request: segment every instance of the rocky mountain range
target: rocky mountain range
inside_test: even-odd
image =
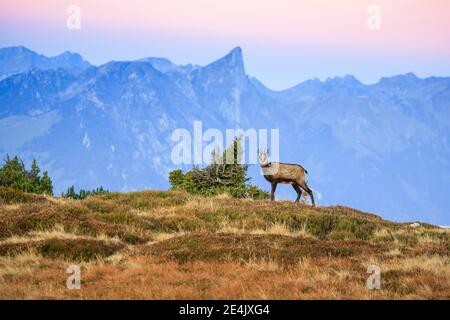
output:
[[[413,73],[383,78],[376,84],[367,85],[350,76],[332,78],[322,81],[315,79],[306,81],[286,90],[276,91],[269,89],[260,80],[247,76],[241,48],[236,48],[223,57],[205,66],[176,64],[165,58],[146,58],[134,61],[114,61],[98,66],[91,65],[78,54],[68,52],[49,58],[22,47],[0,49],[0,154],[18,154],[28,162],[34,157],[53,177],[56,194],[71,186],[93,188],[101,185],[107,189],[121,191],[151,188],[167,189],[167,172],[178,167],[171,162],[171,151],[174,145],[170,135],[177,127],[192,130],[194,121],[202,120],[204,129],[249,128],[278,128],[280,132],[280,161],[301,163],[309,172],[309,180],[319,204],[341,204],[380,214],[386,218],[403,221],[419,220],[450,226],[450,199],[448,189],[450,182],[450,78],[442,77],[419,78]],[[256,165],[249,170],[254,183],[269,190]],[[279,186],[278,196],[292,199],[296,192],[289,186]]]

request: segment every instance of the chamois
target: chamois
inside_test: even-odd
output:
[[[315,206],[315,202],[313,192],[309,187],[306,180],[307,170],[300,165],[296,164],[276,163],[268,162],[267,153],[261,150],[259,152],[259,160],[265,179],[271,183],[271,200],[274,201],[276,187],[278,183],[285,184],[292,184],[293,187],[297,194],[296,202],[298,202],[302,194],[302,188],[311,197],[312,206]]]

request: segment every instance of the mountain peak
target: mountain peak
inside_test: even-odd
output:
[[[67,50],[65,51],[58,56],[71,56],[72,54],[72,52]]]
[[[149,57],[147,58],[140,59],[137,61],[143,62],[150,63],[153,67],[154,68],[162,73],[164,73],[178,70],[180,66],[178,66],[168,59],[167,58],[155,57]]]
[[[245,72],[242,53],[242,49],[240,47],[236,47],[223,57],[211,63],[202,69],[220,69],[233,70],[237,71],[242,74],[245,74]]]
[[[244,65],[243,61],[242,50],[240,47],[236,47],[223,57],[211,63],[204,67],[195,70],[194,72],[197,74],[203,74],[207,73],[216,76],[226,74],[232,74],[234,78],[238,78],[242,79],[246,77]]]
[[[242,58],[242,51],[241,47],[238,46],[234,48],[227,54],[229,55],[240,58]]]
[[[338,84],[361,84],[359,80],[357,79],[352,75],[346,75],[342,77],[338,76],[331,78],[327,78],[325,82],[325,83],[329,84],[331,83]]]
[[[45,70],[61,68],[76,68],[85,69],[91,66],[90,64],[82,58],[80,54],[68,51],[63,52],[59,55],[53,57],[49,57],[35,52],[23,46],[0,48],[0,79],[4,78],[10,75],[28,71],[34,68]]]
[[[0,48],[1,51],[5,51],[22,52],[33,52],[33,51],[24,46],[9,46],[11,47],[6,47]]]
[[[379,82],[380,85],[385,86],[401,86],[412,85],[416,83],[420,80],[414,73],[410,72],[405,74],[392,76],[390,77],[382,77]]]
[[[76,62],[82,64],[84,64],[88,63],[82,59],[84,58],[78,53],[69,51],[64,51],[64,52],[56,56],[50,58],[50,59],[54,59],[56,61],[69,61]]]
[[[226,61],[230,67],[233,67],[244,68],[243,61],[242,49],[238,46],[238,47],[233,48],[228,54],[221,59],[222,60]]]
[[[30,55],[35,54],[35,52],[23,46],[11,46],[13,47],[8,47],[0,48],[0,57],[11,58],[9,57],[14,57],[20,55]]]

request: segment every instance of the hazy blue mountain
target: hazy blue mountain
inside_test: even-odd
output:
[[[258,80],[247,76],[241,49],[236,48],[222,58],[205,66],[179,66],[164,58],[148,58],[135,61],[113,62],[98,66],[48,68],[48,64],[25,69],[0,81],[0,153],[18,153],[29,162],[34,156],[54,178],[56,192],[60,193],[72,184],[85,188],[94,188],[101,185],[112,190],[130,190],[148,188],[168,188],[167,172],[177,167],[171,162],[172,132],[177,128],[193,129],[193,120],[203,120],[204,130],[210,128],[280,128],[281,161],[301,163],[308,169],[310,184],[314,189],[319,204],[342,204],[378,213],[388,218],[400,220],[422,220],[443,225],[450,225],[450,200],[447,189],[450,182],[450,78],[419,78],[413,74],[384,78],[374,85],[365,85],[352,76],[330,78],[325,81],[309,80],[283,91],[271,90]],[[250,172],[254,182],[267,189],[268,185],[261,176],[257,167],[252,167]],[[280,186],[276,194],[281,198],[293,198],[295,193],[290,186]],[[7,69],[8,60],[24,60],[24,58],[0,58],[0,70]]]
[[[41,55],[22,46],[15,47],[0,48],[0,80],[8,76],[19,73],[28,71],[34,68],[44,70],[62,68],[78,68],[85,69],[91,65],[81,57],[78,53],[74,53],[67,51],[55,57],[48,57]]]
[[[190,64],[182,66],[183,65],[177,65],[170,61],[169,59],[157,57],[148,57],[150,58],[145,58],[137,60],[137,61],[150,63],[155,69],[163,73],[168,73],[177,72],[188,73],[199,67],[200,66]]]

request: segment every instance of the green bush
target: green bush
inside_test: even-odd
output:
[[[169,173],[169,179],[172,189],[177,190],[184,190],[190,193],[208,196],[213,196],[223,193],[227,193],[235,198],[269,199],[269,194],[265,191],[248,183],[250,179],[246,177],[248,169],[248,165],[241,164],[242,153],[241,142],[241,138],[235,138],[232,145],[224,151],[222,156],[218,155],[215,151],[212,155],[212,163],[204,168],[199,168],[194,166],[192,170],[185,173],[181,170],[174,170]]]
[[[183,170],[177,169],[179,170],[174,170],[169,173],[169,181],[171,184],[173,189],[181,189],[184,181],[185,176],[182,171]]]

